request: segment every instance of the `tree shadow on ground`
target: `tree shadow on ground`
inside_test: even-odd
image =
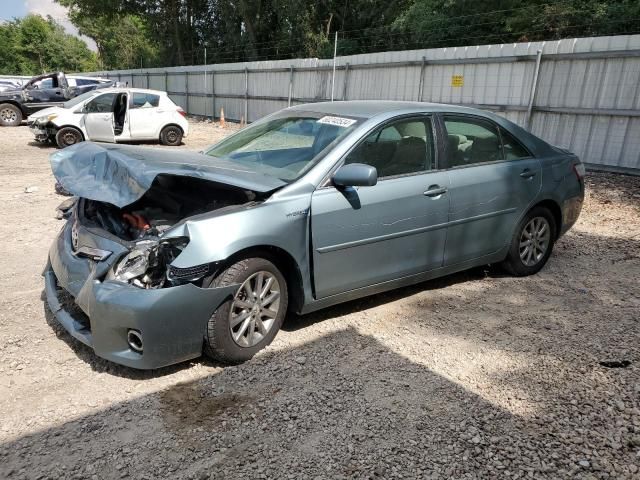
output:
[[[640,429],[640,369],[637,271],[640,265],[640,241],[575,232],[561,239],[548,265],[536,276],[521,278],[486,274],[481,268],[320,311],[288,331],[303,333],[318,323],[357,316],[357,324],[295,347],[269,351],[238,367],[228,367],[206,379],[174,386],[4,444],[0,453],[5,474],[32,478],[34,472],[114,479],[126,474],[136,478],[281,478],[288,472],[295,478],[389,478],[400,474],[405,478],[492,478],[532,476],[536,478],[631,478],[640,461],[637,436]],[[154,372],[137,372],[105,362],[104,371],[140,380],[184,368],[185,364]],[[92,364],[97,360],[91,350],[71,341],[80,358]],[[607,369],[599,361],[630,359],[629,368]]]
[[[225,478],[394,478],[491,478],[532,473],[536,478],[559,478],[581,471],[574,458],[564,453],[557,455],[562,446],[551,427],[532,418],[515,415],[439,374],[392,351],[372,337],[348,328],[289,350],[269,353],[201,380],[176,385],[0,445],[0,471],[2,478],[39,478],[40,474],[53,478]]]

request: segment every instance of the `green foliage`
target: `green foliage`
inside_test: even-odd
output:
[[[101,70],[106,70],[128,68],[138,68],[142,65],[147,67],[154,66],[158,63],[159,47],[148,28],[141,18],[135,15],[124,15],[113,17],[104,15],[90,16],[83,15],[77,11],[71,11],[71,20],[78,28],[80,33],[93,39],[97,45]]]
[[[611,35],[639,32],[640,2],[627,0],[618,1],[586,0],[514,0],[504,1],[486,0],[482,2],[462,0],[415,0],[410,7],[397,18],[393,25],[396,31],[402,33],[405,41],[430,47],[469,45],[547,40],[585,36]]]
[[[52,71],[86,71],[95,70],[97,66],[97,57],[94,52],[90,51],[86,44],[75,36],[65,33],[62,27],[50,17],[46,18],[36,15],[29,15],[24,18],[5,23],[0,25],[0,72],[7,74],[34,75]]]
[[[556,39],[568,37],[640,32],[640,1],[633,0],[317,0],[176,0],[55,0],[70,8],[72,21],[98,44],[100,56],[105,68],[126,68],[140,65],[153,66],[203,63],[206,46],[208,63],[289,58],[314,57],[327,58],[333,56],[333,34],[340,31],[338,54],[344,55],[377,51]]]

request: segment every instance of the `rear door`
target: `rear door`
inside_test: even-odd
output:
[[[168,115],[159,113],[160,96],[155,94],[140,92],[132,92],[129,107],[129,112],[128,117],[130,138],[134,140],[151,139],[155,139],[161,127],[160,123],[167,119]]]
[[[115,141],[114,126],[114,116],[113,109],[117,93],[106,93],[97,96],[87,103],[83,110],[85,128],[89,136],[88,140],[113,143]]]
[[[484,118],[464,115],[443,115],[442,119],[447,136],[447,165],[450,176],[450,213],[444,264],[451,265],[495,253],[508,244],[517,222],[536,197],[541,187],[541,164],[514,137],[494,123]]]
[[[346,158],[344,163],[365,163],[377,168],[379,180],[376,186],[339,189],[330,184],[316,190],[312,197],[311,218],[314,282],[316,297],[321,298],[347,291],[424,272],[442,265],[449,208],[447,172],[435,171],[435,145],[431,117],[420,116],[406,118],[386,124],[367,136]]]

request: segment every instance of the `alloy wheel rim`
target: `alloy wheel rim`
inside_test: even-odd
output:
[[[6,108],[1,111],[0,112],[0,117],[3,121],[8,122],[12,122],[16,121],[17,117],[17,115],[15,111],[11,109],[7,108]]]
[[[549,223],[545,217],[533,217],[525,226],[520,237],[519,250],[519,256],[524,265],[529,267],[534,266],[543,259],[549,247],[551,235],[551,231]]]
[[[278,281],[272,273],[265,271],[260,271],[255,273],[243,282],[233,300],[229,315],[229,324],[231,336],[237,345],[243,347],[251,347],[261,342],[272,329],[279,312],[280,304],[280,286]]]

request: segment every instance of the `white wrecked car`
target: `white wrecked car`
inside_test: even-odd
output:
[[[42,110],[29,116],[28,123],[34,134],[37,141],[55,143],[62,148],[87,140],[114,143],[155,140],[165,145],[180,146],[182,139],[188,135],[188,123],[185,117],[186,113],[169,98],[166,92],[153,90],[130,88],[109,88],[85,93],[64,103],[64,107],[53,107]]]

